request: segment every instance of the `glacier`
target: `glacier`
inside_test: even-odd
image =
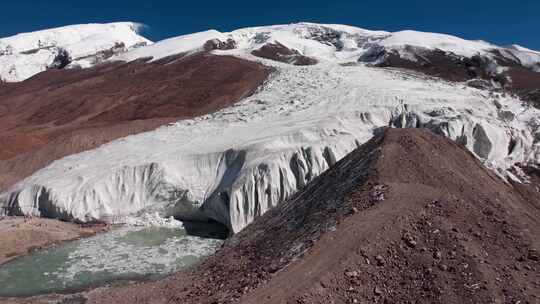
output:
[[[402,43],[415,43],[420,47],[448,47],[447,51],[465,54],[492,49],[492,45],[482,42],[463,43],[459,38],[438,34],[373,32],[345,26],[330,25],[303,24],[242,29],[224,34],[214,30],[170,39],[115,56],[108,60],[130,61],[139,58],[161,59],[179,52],[186,53],[201,51],[208,40],[234,40],[236,48],[228,50],[214,50],[212,54],[234,56],[271,66],[274,71],[264,85],[255,93],[232,106],[214,113],[164,126],[153,131],[130,136],[103,145],[96,149],[62,158],[21,181],[0,196],[0,204],[5,214],[25,214],[85,222],[100,221],[117,222],[132,215],[157,212],[164,217],[172,216],[181,220],[214,220],[224,224],[233,232],[238,232],[256,218],[289,197],[354,149],[368,140],[383,127],[425,127],[464,145],[489,167],[502,177],[517,178],[508,171],[516,164],[537,164],[540,160],[540,111],[511,94],[473,88],[464,83],[449,82],[405,70],[373,67],[357,62],[370,46],[383,44],[405,51]],[[255,57],[250,52],[269,42],[276,41],[320,61],[315,66],[295,66]],[[336,39],[332,31],[342,33]],[[533,62],[535,54],[527,50]]]
[[[17,184],[0,196],[0,203],[10,214],[29,214],[81,221],[108,220],[138,212],[157,211],[163,216],[174,216],[180,219],[215,220],[227,225],[231,231],[238,232],[255,218],[291,195],[338,160],[366,141],[381,127],[426,127],[464,144],[490,167],[502,174],[515,163],[537,163],[540,159],[540,112],[512,96],[470,88],[461,83],[451,83],[404,71],[359,66],[345,66],[330,63],[306,67],[298,67],[238,54],[252,60],[258,60],[277,69],[258,92],[229,108],[191,120],[186,120],[148,132],[117,140],[93,150],[60,159]],[[219,52],[230,55],[238,50]]]

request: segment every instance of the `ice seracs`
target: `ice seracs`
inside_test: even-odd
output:
[[[123,52],[138,47],[151,44],[149,40],[137,34],[142,25],[131,22],[120,22],[105,24],[89,24],[75,25],[20,34],[0,39],[0,80],[7,82],[14,82],[21,81],[50,68],[77,67],[88,67],[100,62],[117,53]]]

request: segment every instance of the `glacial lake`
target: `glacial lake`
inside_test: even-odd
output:
[[[60,293],[80,290],[90,287],[102,285],[108,282],[123,279],[130,280],[159,278],[191,265],[196,262],[202,257],[212,254],[222,244],[222,240],[197,237],[188,235],[183,228],[147,227],[124,227],[88,238],[65,243],[18,258],[0,266],[0,297],[17,297],[30,296],[54,292]]]

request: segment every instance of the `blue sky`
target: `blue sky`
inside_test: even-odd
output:
[[[71,24],[95,22],[134,21],[144,23],[149,27],[143,34],[153,40],[158,40],[169,37],[213,28],[222,31],[228,31],[240,27],[308,21],[312,22],[349,24],[369,29],[376,29],[392,31],[407,29],[453,34],[468,39],[481,39],[502,45],[515,43],[534,49],[540,50],[540,0],[518,0],[512,1],[488,0],[456,0],[448,1],[418,0],[401,1],[385,0],[372,1],[352,0],[341,1],[295,0],[283,1],[279,0],[261,1],[197,1],[107,0],[74,1],[60,0],[19,0],[2,2],[0,12],[0,38],[17,33]]]

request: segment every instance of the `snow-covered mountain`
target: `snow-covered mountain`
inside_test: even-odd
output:
[[[229,108],[210,114],[111,142],[96,149],[61,159],[20,182],[0,197],[0,203],[9,213],[42,215],[84,221],[115,219],[149,209],[186,219],[214,219],[226,225],[233,231],[239,231],[255,218],[288,197],[384,127],[425,127],[465,145],[488,166],[504,177],[524,180],[515,164],[538,164],[540,160],[540,111],[518,97],[495,87],[472,88],[463,81],[452,82],[405,70],[380,68],[376,65],[398,58],[424,66],[441,53],[457,64],[467,60],[482,64],[465,68],[483,68],[494,74],[503,73],[512,66],[518,66],[534,73],[540,61],[540,54],[519,47],[503,48],[479,41],[469,41],[446,35],[408,31],[393,33],[368,31],[348,26],[300,24],[242,29],[228,33],[209,31],[170,39],[110,57],[110,61],[130,61],[143,58],[153,61],[181,53],[208,52],[256,61],[273,68],[274,72],[259,91]]]
[[[0,39],[0,80],[7,82],[22,81],[40,72],[53,68],[76,67],[89,67],[113,55],[152,43],[147,39],[137,34],[140,24],[129,22],[119,22],[121,23],[75,25],[20,34]]]
[[[235,48],[247,53],[259,50],[266,45],[274,45],[279,44],[298,53],[298,55],[310,57],[320,61],[339,63],[362,62],[374,63],[383,61],[390,54],[395,53],[405,59],[413,61],[422,60],[425,52],[439,50],[456,56],[471,57],[478,55],[486,56],[490,58],[501,56],[518,64],[536,69],[540,69],[540,53],[515,45],[508,47],[501,47],[482,41],[474,41],[462,39],[451,35],[413,31],[409,30],[396,32],[374,31],[343,25],[330,25],[306,23],[269,26],[240,29],[227,33],[223,33],[213,30],[187,35],[161,41],[152,46],[136,50],[113,57],[111,60],[117,60],[130,61],[141,58],[152,58],[156,60],[172,55],[184,52],[202,51],[209,40],[217,41],[223,44],[227,43],[228,48]]]
[[[144,58],[152,58],[156,60],[172,55],[199,51],[210,48],[215,49],[232,48],[255,53],[271,46],[281,46],[283,49],[273,49],[277,60],[292,60],[299,56],[312,58],[312,63],[323,61],[338,63],[362,62],[374,64],[383,63],[389,56],[395,55],[414,62],[425,61],[428,52],[441,51],[449,55],[464,58],[483,56],[491,60],[489,68],[495,69],[501,60],[524,66],[536,71],[540,71],[540,53],[517,45],[501,47],[482,41],[465,40],[451,35],[413,31],[409,30],[396,32],[372,31],[344,25],[304,23],[246,28],[224,33],[213,30],[166,39],[155,44],[138,34],[139,24],[130,22],[118,22],[120,23],[75,25],[21,34],[0,39],[0,79],[10,82],[21,81],[49,68],[78,67],[89,67],[106,59],[128,61]]]

